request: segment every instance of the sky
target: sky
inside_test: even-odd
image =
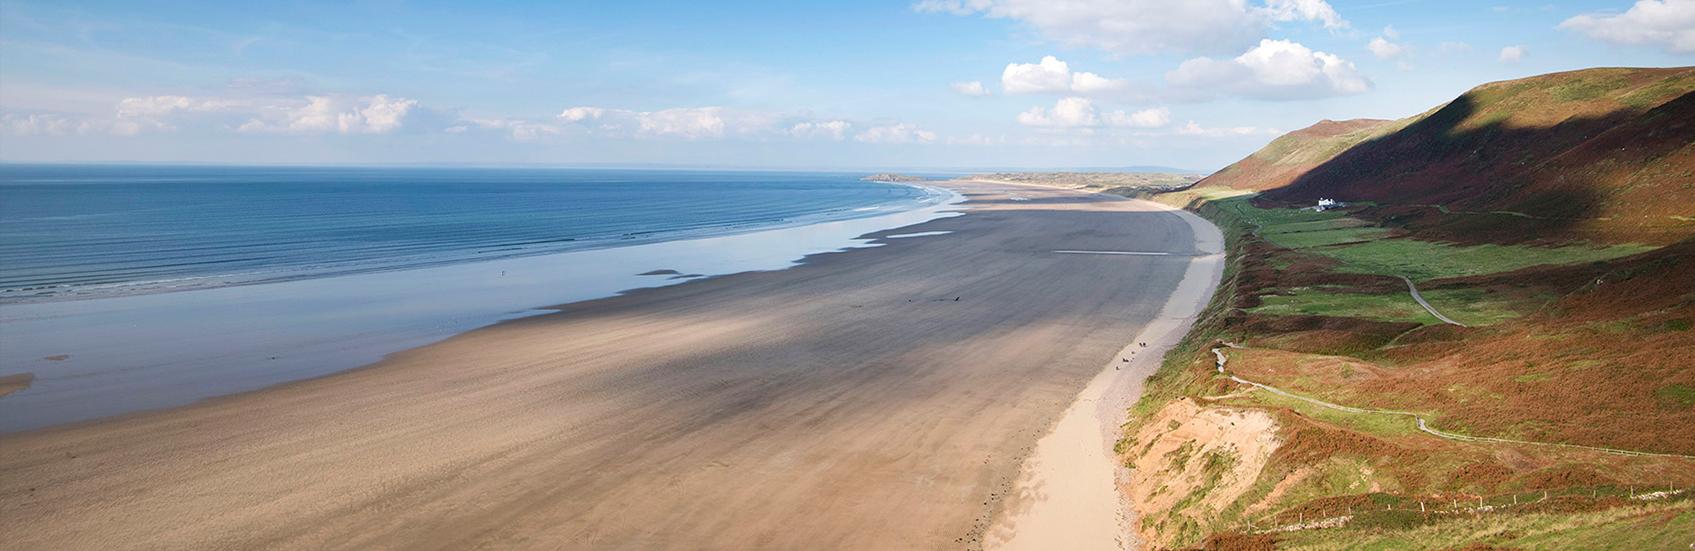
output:
[[[788,2],[104,2],[8,0],[0,3],[0,162],[167,162],[281,164],[443,163],[848,169],[1092,168],[1153,165],[1207,171],[1223,167],[1285,132],[1328,119],[1407,117],[1428,110],[1484,82],[1597,66],[1695,66],[1695,0],[1500,1],[1378,0],[963,0]]]

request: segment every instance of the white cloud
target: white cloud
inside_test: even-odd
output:
[[[1361,75],[1352,63],[1332,54],[1313,50],[1293,41],[1265,39],[1254,48],[1231,60],[1219,60],[1207,57],[1190,59],[1166,74],[1167,81],[1177,87],[1200,91],[1217,91],[1267,99],[1298,99],[1362,93],[1372,88],[1371,82]]]
[[[1127,114],[1122,111],[1113,111],[1103,116],[1108,126],[1114,126],[1138,128],[1154,128],[1163,127],[1169,124],[1171,120],[1169,110],[1163,107],[1142,110]]]
[[[1337,30],[1348,27],[1348,23],[1324,0],[1267,0],[1254,6],[1242,0],[922,0],[913,6],[916,11],[951,13],[957,15],[981,14],[986,17],[1016,20],[1028,25],[1049,40],[1073,47],[1089,47],[1120,54],[1211,52],[1237,51],[1259,39],[1274,23],[1298,21],[1315,22],[1328,29]]]
[[[1054,93],[1071,93],[1089,95],[1102,94],[1121,91],[1128,88],[1128,81],[1108,78],[1089,72],[1072,72],[1067,63],[1052,56],[1045,56],[1037,63],[1029,64],[1009,63],[1003,71],[1001,80],[1002,90],[1009,94]]]
[[[928,143],[936,141],[938,135],[931,131],[924,130],[914,125],[907,123],[872,127],[854,136],[855,141],[866,143],[887,144]]]
[[[1190,121],[1176,130],[1179,134],[1186,135],[1208,137],[1219,137],[1265,135],[1281,135],[1282,131],[1275,129],[1263,129],[1251,126],[1244,126],[1211,128],[1203,127],[1194,121]]]
[[[467,118],[461,120],[459,124],[445,128],[444,132],[452,134],[461,134],[473,128],[501,131],[506,133],[513,139],[519,141],[535,141],[563,134],[563,128],[555,124],[521,119],[495,118],[491,119],[483,118]]]
[[[135,135],[147,132],[171,132],[186,128],[192,130],[235,130],[243,132],[313,134],[387,134],[402,128],[419,109],[418,101],[379,94],[365,97],[332,96],[278,97],[196,97],[176,95],[143,96],[123,98],[115,103],[111,116],[11,115],[6,125],[11,132],[62,136],[73,125],[77,134],[101,133]]]
[[[0,130],[15,136],[56,136],[81,135],[107,131],[110,127],[110,121],[92,120],[81,116],[47,113],[7,113],[0,116]]]
[[[1106,126],[1113,127],[1154,128],[1167,125],[1170,121],[1169,109],[1161,107],[1129,113],[1122,110],[1099,112],[1090,99],[1079,97],[1066,97],[1058,100],[1052,108],[1037,106],[1017,115],[1016,121],[1025,126],[1061,129],[1082,129]]]
[[[1079,72],[1072,75],[1071,91],[1083,94],[1096,94],[1122,91],[1128,87],[1128,81],[1120,79],[1111,79],[1089,72]]]
[[[585,128],[609,137],[658,137],[688,140],[712,140],[729,136],[756,137],[783,134],[788,127],[780,124],[780,117],[770,113],[732,110],[716,106],[672,108],[653,111],[638,111],[590,106],[576,106],[564,110],[556,117],[561,121]]]
[[[593,136],[624,139],[663,138],[690,140],[711,140],[737,138],[757,141],[798,139],[843,141],[850,136],[856,141],[868,143],[926,143],[938,140],[937,134],[908,123],[901,123],[870,127],[853,134],[857,125],[847,120],[814,118],[759,111],[738,110],[715,106],[678,108],[644,111],[588,106],[565,108],[557,119],[585,129]]]
[[[170,95],[163,96],[133,97],[120,100],[116,108],[117,116],[121,118],[147,118],[167,116],[177,112],[211,112],[227,110],[237,107],[237,102],[214,98],[209,99]]]
[[[968,135],[955,137],[951,136],[944,141],[951,145],[962,145],[983,146],[1004,143],[1004,137],[998,138],[978,133],[973,133]]]
[[[1593,13],[1574,16],[1561,23],[1557,28],[1579,32],[1595,39],[1615,44],[1634,45],[1651,45],[1672,53],[1695,53],[1695,0],[1639,0],[1623,14]]]
[[[409,115],[418,105],[417,101],[404,98],[394,98],[381,94],[358,98],[346,98],[326,96],[307,96],[303,105],[292,102],[260,105],[253,116],[237,128],[242,132],[312,134],[334,133],[343,134],[386,134],[401,128]]]
[[[956,82],[951,84],[950,87],[954,92],[964,95],[981,97],[990,95],[989,90],[979,81],[971,81],[967,82]]]
[[[646,113],[640,113],[637,118],[640,132],[651,135],[674,137],[692,140],[723,137],[728,125],[723,117],[724,109],[720,107],[703,107],[699,108],[675,108]]]
[[[1094,127],[1100,123],[1091,101],[1080,97],[1068,97],[1059,99],[1051,110],[1038,106],[1019,114],[1016,118],[1017,122],[1026,126],[1060,128]]]
[[[1391,41],[1399,39],[1399,33],[1390,25],[1384,28],[1380,36],[1373,38],[1367,45],[1368,50],[1377,58],[1386,60],[1398,57],[1406,53],[1406,47]]]
[[[1505,63],[1515,63],[1521,61],[1528,52],[1527,47],[1522,45],[1514,45],[1502,48],[1499,54],[1498,61]]]
[[[790,127],[788,133],[792,136],[800,138],[825,139],[839,141],[843,140],[852,125],[848,121],[836,120],[828,121],[809,121],[797,123]]]
[[[1266,10],[1275,21],[1320,21],[1325,29],[1343,29],[1349,27],[1349,23],[1342,18],[1325,0],[1267,0]]]
[[[1039,93],[1048,92],[1064,92],[1070,90],[1072,77],[1067,63],[1052,56],[1044,56],[1039,63],[1033,64],[1009,63],[1003,71],[1001,83],[1004,92],[1011,94]]]
[[[599,119],[607,110],[596,107],[571,107],[562,111],[559,117],[567,122],[581,122],[587,120]]]

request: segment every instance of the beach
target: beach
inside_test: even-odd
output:
[[[508,321],[391,356],[371,366],[170,409],[0,436],[0,539],[17,549],[82,548],[850,548],[979,548],[996,522],[1032,501],[1016,488],[1026,461],[1091,381],[1153,325],[1161,345],[1181,336],[1160,321],[1207,296],[1178,290],[1198,258],[1215,258],[1216,247],[1179,215],[1151,203],[1061,189],[951,181],[943,185],[965,195],[968,214],[880,232],[880,246],[814,255],[791,269],[733,274],[565,305],[555,313]]]

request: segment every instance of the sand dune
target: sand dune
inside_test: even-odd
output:
[[[1160,312],[1188,267],[1196,239],[1185,221],[1148,204],[1063,190],[958,182],[972,212],[887,233],[949,231],[944,235],[889,240],[883,247],[820,255],[793,269],[715,278],[567,306],[560,313],[506,323],[392,357],[371,367],[162,412],[0,437],[0,539],[11,549],[252,548],[975,548],[1002,506],[1023,459],[1102,366]],[[1171,252],[1166,256],[1053,254],[1057,249]]]

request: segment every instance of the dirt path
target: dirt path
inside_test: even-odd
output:
[[[1445,316],[1438,311],[1424,299],[1410,278],[1403,276],[1399,276],[1406,284],[1413,299],[1433,316],[1447,324],[1463,327],[1467,327],[1466,325]]]
[[[1443,439],[1459,441],[1560,447],[1609,453],[1618,455],[1660,457],[1695,459],[1695,455],[1661,453],[1560,443],[1473,436],[1443,431],[1430,427],[1422,416],[1412,412],[1352,407],[1324,401],[1291,392],[1269,385],[1245,379],[1227,372],[1226,365],[1228,359],[1221,346],[1210,350],[1215,354],[1217,371],[1235,382],[1249,385],[1282,396],[1302,401],[1330,409],[1357,414],[1380,414],[1410,417],[1415,420],[1417,429],[1421,431]],[[1231,348],[1246,349],[1242,346],[1227,344]]]

